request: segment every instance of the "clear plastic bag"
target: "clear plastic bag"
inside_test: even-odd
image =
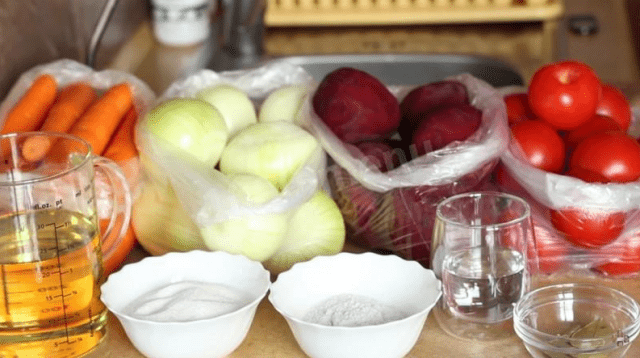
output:
[[[205,228],[215,224],[252,215],[267,215],[273,213],[282,213],[297,207],[308,200],[317,190],[326,186],[326,155],[321,146],[308,162],[295,174],[286,187],[273,199],[261,205],[255,205],[248,203],[228,177],[216,169],[204,170],[197,168],[163,149],[158,140],[141,125],[138,129],[141,155],[146,174],[144,187],[164,188],[169,192],[174,193],[181,206],[180,213],[183,223],[174,223],[181,226],[189,234],[187,246],[179,235],[173,234],[167,230],[160,235],[138,235],[138,239],[145,248],[153,254],[159,254],[169,251],[183,251],[205,247],[197,228]],[[277,61],[255,69],[233,71],[217,73],[208,69],[202,70],[174,83],[158,98],[156,105],[173,98],[194,98],[198,91],[219,84],[229,84],[245,91],[257,109],[270,93],[279,88],[291,84],[312,86],[314,82],[312,77],[302,68],[284,61]]]
[[[0,105],[0,118],[3,122],[7,114],[18,101],[38,76],[45,73],[53,76],[56,80],[59,88],[75,82],[85,82],[89,84],[98,91],[103,91],[118,83],[127,82],[131,87],[134,97],[134,105],[139,114],[145,113],[154,102],[156,98],[155,94],[146,83],[129,73],[117,70],[108,70],[96,71],[90,67],[73,60],[67,59],[63,59],[36,66],[25,72],[19,77],[3,101]]]
[[[0,106],[0,128],[8,113],[22,97],[37,77],[43,74],[49,74],[55,78],[59,90],[72,83],[84,82],[88,84],[100,95],[114,85],[125,82],[130,86],[133,96],[134,107],[139,117],[148,111],[156,100],[156,96],[146,83],[131,74],[116,70],[108,70],[97,71],[90,67],[70,59],[62,59],[36,66],[23,73],[14,84]],[[113,200],[124,200],[120,198],[114,198],[107,179],[96,173],[95,191],[98,217],[101,222],[105,221],[115,215],[111,225],[120,225],[123,216],[122,212],[113,213]],[[134,157],[116,163],[121,167],[129,185],[133,202],[140,194],[140,167],[139,158]],[[129,224],[123,226],[121,232],[111,232],[108,236],[103,238],[103,253],[107,266],[112,264],[111,259],[117,265],[125,256],[116,258],[115,255],[125,255],[127,250],[117,250],[115,244],[117,237],[125,235],[124,231],[129,230]],[[135,240],[130,240],[129,249],[133,244]],[[102,231],[112,231],[103,226]]]
[[[59,89],[73,83],[85,82],[95,89],[98,94],[105,91],[114,85],[124,82],[129,84],[134,97],[134,106],[139,117],[149,110],[156,100],[156,95],[145,82],[126,72],[115,70],[108,70],[96,71],[90,67],[70,59],[63,59],[36,66],[25,72],[20,76],[0,105],[0,128],[8,113],[28,89],[36,78],[43,74],[52,75],[56,80]],[[127,176],[135,198],[139,182],[139,173],[137,160],[119,163],[129,175]],[[109,211],[110,207],[103,206],[103,210]]]
[[[488,84],[468,74],[463,74],[450,78],[465,84],[472,105],[482,111],[481,127],[465,141],[451,143],[443,148],[412,159],[389,171],[383,172],[372,166],[354,146],[341,142],[312,110],[310,100],[306,101],[303,107],[307,121],[303,124],[316,136],[333,161],[327,169],[329,183],[334,197],[343,214],[348,232],[347,236],[350,241],[364,248],[393,252],[405,258],[418,261],[426,267],[430,261],[430,248],[436,205],[442,199],[455,194],[485,188],[489,174],[508,144],[509,138],[505,105],[499,92]],[[399,86],[388,88],[400,100],[413,88]]]
[[[498,182],[500,189],[526,198],[531,205],[535,236],[532,259],[538,266],[540,273],[547,274],[570,271],[588,271],[608,275],[637,275],[640,270],[640,182],[620,183],[588,183],[579,179],[565,175],[551,173],[535,168],[526,162],[515,143],[511,143],[508,150],[500,157],[506,171]],[[632,108],[632,122],[628,132],[636,139],[639,125],[640,111],[636,108]],[[565,227],[564,231],[571,232],[575,239],[569,239],[555,227]],[[504,94],[522,92],[517,88],[504,88]]]

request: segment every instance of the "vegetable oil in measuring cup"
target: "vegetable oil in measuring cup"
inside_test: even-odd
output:
[[[94,348],[104,336],[106,329],[107,310],[100,300],[101,264],[100,238],[94,219],[63,209],[43,209],[0,217],[0,358],[11,357],[36,357],[57,358],[76,357]]]

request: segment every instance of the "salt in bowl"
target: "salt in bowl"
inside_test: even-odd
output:
[[[286,320],[300,348],[311,358],[400,358],[410,352],[420,336],[427,316],[441,295],[441,284],[432,271],[425,268],[416,262],[406,260],[394,255],[340,253],[332,256],[318,256],[306,262],[297,263],[289,270],[280,274],[272,285],[268,298],[275,308]]]
[[[132,344],[145,356],[156,358],[210,358],[225,357],[235,350],[245,338],[252,323],[258,304],[265,296],[270,286],[270,275],[259,262],[252,261],[243,256],[219,252],[191,251],[148,257],[136,263],[125,265],[121,270],[110,275],[101,288],[101,299],[108,308],[119,320]],[[208,290],[179,291],[180,285],[195,282],[206,287],[229,287],[227,291],[221,291],[223,314],[207,317],[200,304],[209,299]],[[193,292],[200,292],[199,301],[185,303],[181,308],[166,297],[173,298],[177,291],[193,296]],[[242,300],[234,301],[232,307],[226,297],[232,297],[236,292],[241,293]],[[131,308],[136,302],[143,302],[135,311]],[[144,301],[152,292],[157,299]],[[172,287],[175,292],[169,292],[167,287]],[[163,292],[163,296],[156,293]],[[158,310],[162,306],[165,310]]]

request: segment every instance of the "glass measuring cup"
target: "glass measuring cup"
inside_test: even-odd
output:
[[[437,205],[432,246],[432,267],[437,277],[442,279],[443,293],[442,298],[434,308],[434,316],[443,330],[455,337],[476,340],[491,340],[513,336],[512,314],[514,305],[529,289],[530,282],[527,264],[527,249],[533,238],[533,233],[529,207],[526,201],[516,196],[497,192],[477,192],[456,195],[444,200]]]
[[[103,280],[101,241],[96,202],[94,180],[96,172],[103,174],[111,186],[114,194],[113,209],[112,221],[116,220],[116,213],[123,212],[119,225],[109,225],[106,231],[119,229],[121,238],[129,224],[131,209],[131,195],[124,176],[116,164],[105,158],[94,156],[90,145],[80,138],[64,134],[40,132],[0,135],[0,357],[28,357],[65,358],[79,356],[94,348],[106,334],[107,310],[100,300],[100,286]],[[37,154],[29,153],[24,144],[34,139],[51,144],[49,148]]]

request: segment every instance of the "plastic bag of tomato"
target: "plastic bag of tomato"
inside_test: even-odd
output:
[[[341,210],[347,229],[347,240],[361,248],[393,253],[404,258],[418,261],[425,266],[430,266],[430,247],[437,203],[448,196],[473,190],[479,190],[488,184],[489,175],[507,146],[509,138],[505,107],[500,93],[487,83],[468,74],[464,74],[417,86],[387,86],[369,74],[352,68],[341,68],[327,75],[303,105],[308,123],[304,124],[317,138],[331,159],[327,169],[328,182],[334,199]]]
[[[155,99],[155,94],[143,81],[128,73],[115,70],[105,70],[99,71],[70,59],[62,59],[36,66],[22,73],[0,104],[0,133],[36,131],[46,131],[68,133],[84,139],[92,146],[94,153],[112,160],[120,166],[129,184],[134,201],[138,195],[141,171],[134,133],[139,117],[148,111]],[[136,238],[131,225],[120,226],[125,215],[119,212],[114,214],[117,221],[112,227],[123,227],[122,232],[111,231],[102,241],[105,275],[118,269],[136,243]],[[108,180],[96,172],[96,200],[101,231],[105,233],[113,211],[112,196]],[[122,239],[118,242],[117,238],[122,235]]]
[[[494,178],[501,189],[527,198],[531,204],[536,238],[533,246],[536,262],[541,272],[552,273],[567,270],[586,270],[612,276],[637,275],[640,271],[640,146],[637,135],[640,124],[624,94],[614,86],[601,82],[594,70],[584,63],[570,60],[548,64],[538,69],[526,89],[506,90],[505,98],[511,135],[509,149],[501,156],[501,163],[494,172]]]

